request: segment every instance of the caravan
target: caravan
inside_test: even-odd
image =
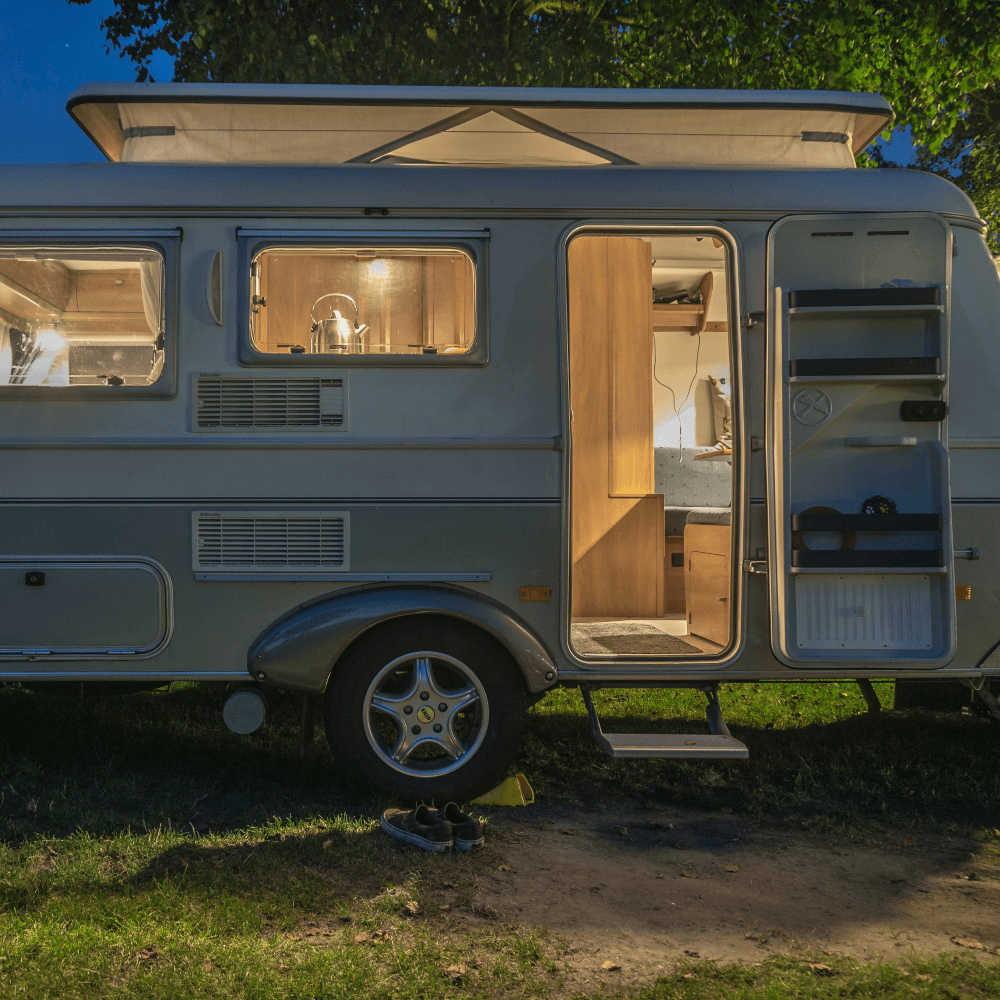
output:
[[[412,798],[464,798],[491,787],[507,772],[529,706],[558,684],[581,687],[595,737],[613,756],[746,757],[723,722],[719,683],[856,678],[873,698],[871,678],[965,682],[998,715],[989,683],[1000,671],[1000,408],[1000,281],[973,204],[951,184],[920,172],[854,169],[855,156],[893,120],[881,97],[853,93],[107,84],[79,88],[67,108],[110,162],[0,167],[0,449],[0,673],[7,682],[156,685],[183,680],[227,684],[226,723],[243,733],[260,726],[270,689],[302,694],[304,731],[321,703],[331,751],[345,773],[375,789]],[[707,697],[710,735],[605,735],[589,698],[594,688],[643,686],[700,688]]]

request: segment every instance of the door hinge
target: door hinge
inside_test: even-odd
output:
[[[766,560],[748,560],[743,560],[743,566],[744,572],[766,576],[768,572]]]
[[[766,318],[766,312],[762,311],[745,313],[741,319],[741,324],[744,328],[749,329],[759,323],[765,322]]]

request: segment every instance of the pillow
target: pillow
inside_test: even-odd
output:
[[[732,418],[730,384],[728,378],[724,377],[720,378],[709,377],[713,408],[715,432],[718,445],[728,448],[732,448]]]

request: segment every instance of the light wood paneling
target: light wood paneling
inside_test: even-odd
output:
[[[665,588],[664,609],[665,613],[686,613],[684,539],[682,535],[666,536],[665,542],[664,561],[664,574]],[[676,554],[680,556],[680,565],[673,567],[672,558]]]
[[[662,570],[665,537],[662,494],[641,498],[612,498],[608,510],[607,530],[573,563],[572,614],[576,617],[650,618],[663,616],[664,579]]]
[[[350,296],[357,302],[359,321],[370,328],[362,341],[370,353],[418,353],[423,345],[434,345],[442,353],[449,347],[469,348],[475,335],[475,283],[472,261],[463,254],[447,254],[386,257],[373,254],[269,253],[261,255],[261,293],[267,302],[258,315],[258,346],[267,353],[288,352],[288,343],[310,348],[310,306],[322,295],[336,291]],[[354,322],[354,310],[345,299],[327,299],[317,306],[316,318],[327,319],[335,308]]]
[[[111,270],[71,272],[68,302],[60,324],[60,329],[69,335],[78,334],[93,335],[98,342],[102,333],[145,335],[151,345],[155,337],[146,320],[143,304],[140,272],[136,267]]]
[[[724,646],[729,644],[730,637],[730,605],[732,584],[730,567],[731,547],[731,531],[730,526],[687,524],[684,533],[686,599],[689,631]]]
[[[67,305],[70,287],[70,274],[64,266],[49,262],[0,259],[0,308],[16,316],[35,322],[58,319]]]
[[[71,337],[77,333],[95,335],[106,333],[147,335],[152,343],[153,335],[148,326],[143,308],[140,273],[137,268],[79,271],[70,270],[58,262],[22,261],[3,259],[0,263],[0,307],[12,323],[36,327],[50,322],[59,324],[58,329]]]
[[[572,615],[577,616],[655,617],[663,614],[664,588],[664,512],[662,495],[652,495],[652,415],[649,360],[651,273],[649,246],[642,241],[624,238],[582,237],[570,243],[568,261],[573,456],[572,477]],[[636,341],[612,350],[612,341],[619,339]],[[612,495],[624,483],[633,495]]]
[[[644,496],[653,492],[652,336],[651,293],[652,254],[650,244],[639,239],[616,238],[608,249],[608,265],[606,322],[609,335],[607,344],[610,370],[609,401],[609,494],[613,496]]]

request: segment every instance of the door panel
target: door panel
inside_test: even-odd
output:
[[[946,419],[926,419],[936,405],[947,404],[951,233],[944,221],[930,214],[794,217],[777,222],[768,237],[769,282],[773,306],[768,315],[770,562],[772,642],[776,655],[788,664],[824,666],[860,660],[932,667],[946,664],[955,654],[951,515]]]
[[[731,587],[728,555],[710,552],[692,551],[689,556],[689,632],[724,646],[729,642],[729,594]]]
[[[651,373],[651,248],[642,240],[619,237],[580,237],[568,247],[572,430],[572,615],[581,616],[655,617],[663,614],[664,507],[662,495],[653,494]]]

